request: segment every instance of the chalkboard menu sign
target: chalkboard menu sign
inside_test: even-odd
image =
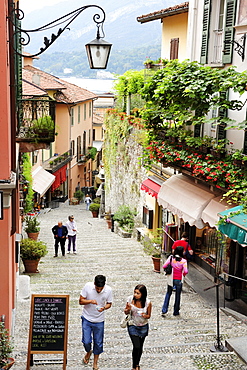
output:
[[[64,353],[64,357],[66,357],[67,349],[68,323],[68,311],[69,295],[32,295],[31,306],[30,325],[29,338],[28,365],[30,362],[30,354],[41,353]]]

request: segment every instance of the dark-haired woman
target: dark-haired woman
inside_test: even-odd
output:
[[[131,314],[131,319],[127,326],[129,335],[131,339],[133,345],[132,356],[132,370],[140,370],[140,366],[139,364],[143,350],[143,345],[149,329],[148,320],[151,316],[152,305],[150,301],[147,297],[147,290],[145,285],[140,284],[135,287],[133,296],[128,297],[126,305],[124,312],[126,314]]]
[[[168,282],[167,290],[162,309],[162,316],[164,317],[168,310],[169,303],[172,292],[174,287],[176,288],[175,299],[173,314],[175,316],[179,315],[181,295],[183,280],[184,276],[188,273],[187,262],[183,257],[183,253],[184,249],[182,246],[177,246],[174,251],[174,256],[170,256],[166,261],[163,266],[164,269],[171,262],[172,270],[172,274],[167,276],[167,284]]]

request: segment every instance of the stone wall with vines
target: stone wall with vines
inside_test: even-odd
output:
[[[143,145],[146,139],[146,135],[141,124],[140,119],[132,116],[128,116],[122,112],[120,113],[116,110],[108,110],[105,121],[105,139],[103,157],[105,173],[105,196],[106,212],[110,208],[112,213],[116,212],[119,206],[123,204],[128,205],[137,211],[136,226],[141,226],[142,208],[142,202],[140,201],[143,196],[140,191],[140,186],[146,175],[146,171],[142,165],[141,160]]]

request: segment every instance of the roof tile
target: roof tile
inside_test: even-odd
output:
[[[77,103],[88,100],[94,99],[98,98],[96,94],[71,83],[70,83],[52,75],[32,66],[28,65],[23,68],[23,78],[30,83],[31,83],[38,88],[40,88],[46,91],[50,90],[54,90],[57,92],[55,98],[58,102],[71,103]]]
[[[155,11],[155,12],[144,15],[137,17],[137,21],[142,23],[150,21],[157,19],[161,19],[168,16],[174,15],[178,13],[184,12],[188,12],[189,4],[189,2],[185,2],[183,3],[163,9],[159,11]]]

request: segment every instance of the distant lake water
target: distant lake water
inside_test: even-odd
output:
[[[112,92],[113,85],[115,81],[116,80],[110,79],[88,79],[72,77],[62,77],[62,79],[83,88],[95,93],[107,93]]]

